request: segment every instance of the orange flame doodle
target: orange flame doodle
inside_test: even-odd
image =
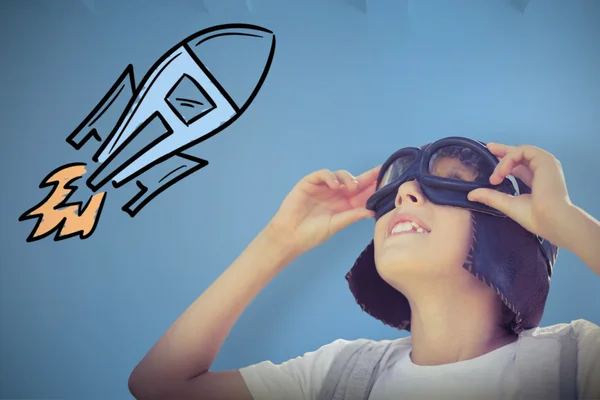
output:
[[[49,195],[41,202],[20,216],[19,221],[38,218],[38,222],[26,242],[31,242],[42,239],[56,232],[54,241],[58,241],[79,235],[80,239],[85,239],[92,235],[97,225],[105,200],[106,192],[97,193],[91,197],[82,209],[82,202],[67,203],[69,199],[78,188],[70,184],[82,177],[86,172],[85,163],[71,163],[58,168],[51,172],[40,184],[39,188],[54,187]]]

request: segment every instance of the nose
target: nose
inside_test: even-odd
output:
[[[416,180],[412,180],[404,183],[399,187],[395,201],[395,207],[398,208],[405,201],[410,203],[414,205],[421,205],[425,202],[425,198],[420,188],[420,184]]]

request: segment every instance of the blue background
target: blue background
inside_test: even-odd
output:
[[[0,398],[128,399],[127,378],[136,364],[185,308],[215,280],[271,218],[283,198],[301,177],[319,168],[347,169],[356,175],[378,164],[400,146],[419,145],[443,136],[460,135],[512,144],[531,143],[551,151],[562,161],[573,202],[600,217],[598,157],[600,110],[600,1],[531,1],[523,14],[508,1],[370,0],[367,4],[342,0],[252,0],[249,7],[244,0],[168,1],[116,0],[76,1],[0,1],[2,146],[0,160],[5,184],[0,199]],[[208,26],[233,22],[254,23],[275,31],[277,47],[272,69],[258,97],[242,117],[227,130],[189,151],[211,164],[163,193],[132,219],[119,209],[136,191],[133,185],[110,191],[97,230],[90,239],[25,243],[35,221],[18,222],[18,216],[48,194],[37,187],[47,173],[66,162],[89,161],[93,149],[76,151],[64,141],[101,98],[129,62],[135,66],[137,82],[158,57],[183,38]],[[361,221],[289,265],[253,302],[235,326],[213,366],[217,370],[237,368],[267,359],[280,362],[340,338],[391,338],[400,335],[360,311],[347,288],[344,275],[372,235],[373,221]],[[600,279],[571,253],[561,251],[543,325],[583,318],[600,324]],[[234,72],[244,65],[219,65]],[[79,200],[90,194],[81,189]]]

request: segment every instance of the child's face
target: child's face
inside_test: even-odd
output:
[[[376,224],[374,237],[375,263],[382,278],[392,286],[401,291],[435,280],[450,280],[456,282],[457,278],[469,280],[474,277],[462,267],[469,252],[473,236],[471,216],[470,211],[454,207],[436,205],[428,201],[423,194],[417,181],[408,181],[399,187],[395,202],[396,208],[379,219]],[[425,232],[417,228],[410,232],[392,233],[393,229],[399,218],[419,220]]]

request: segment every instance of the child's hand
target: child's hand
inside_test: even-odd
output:
[[[529,231],[546,239],[560,247],[565,247],[570,239],[564,237],[564,232],[572,229],[565,229],[569,223],[569,217],[574,207],[570,200],[560,162],[550,153],[539,148],[527,145],[517,146],[510,146],[494,143],[486,145],[491,152],[501,160],[490,178],[490,184],[499,184],[508,175],[512,175],[522,180],[532,190],[531,194],[513,196],[497,191],[489,189],[476,189],[469,193],[468,200],[480,202],[492,207],[504,213]]]
[[[285,199],[277,213],[269,225],[272,231],[285,240],[294,248],[296,253],[301,254],[321,244],[338,231],[359,220],[374,217],[374,213],[366,208],[367,199],[374,193],[380,167],[379,165],[355,178],[348,171],[342,170],[334,172],[327,170],[321,170],[304,177],[292,190]]]

